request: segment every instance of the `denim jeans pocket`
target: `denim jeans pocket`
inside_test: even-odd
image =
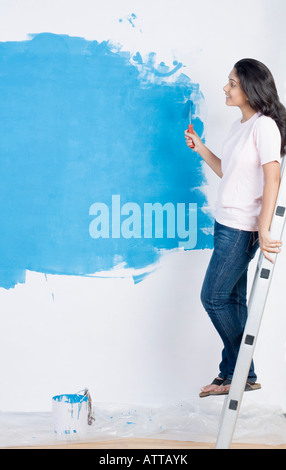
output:
[[[248,245],[246,251],[247,255],[252,259],[253,259],[259,246],[259,241],[258,232],[254,231],[256,232],[250,232],[249,236],[249,240]]]
[[[216,222],[215,226],[214,237],[214,248],[222,252],[226,256],[228,255],[229,251],[233,249],[239,241],[242,235],[242,231],[234,228],[225,226],[220,224]]]

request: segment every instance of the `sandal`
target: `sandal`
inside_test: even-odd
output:
[[[253,382],[247,382],[245,387],[245,391],[252,391],[256,390],[261,389],[261,384]]]
[[[219,378],[215,378],[211,384],[209,385],[215,385],[219,386],[223,384],[224,380],[224,379]],[[201,392],[199,395],[199,397],[206,397],[212,394],[212,392],[210,391],[206,392]]]
[[[261,389],[261,384],[253,382],[247,382],[245,386],[245,390],[243,391],[252,391],[256,390]],[[217,390],[209,393],[212,395],[226,395],[230,392],[229,391]],[[227,379],[219,386],[223,386],[230,385],[231,383],[231,379]]]

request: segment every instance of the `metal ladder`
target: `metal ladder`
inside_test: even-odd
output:
[[[260,253],[248,304],[248,318],[245,327],[243,336],[229,393],[225,398],[221,414],[219,429],[216,445],[216,449],[228,449],[231,444],[242,399],[259,331],[272,278],[273,272],[278,254],[272,253],[273,263],[268,260]],[[286,175],[284,157],[281,169],[281,178],[279,191],[270,230],[273,239],[282,239],[285,224],[286,214]]]

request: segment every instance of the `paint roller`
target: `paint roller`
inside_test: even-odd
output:
[[[188,100],[185,105],[183,113],[183,119],[189,118],[188,132],[192,134],[194,134],[193,126],[191,122],[191,111],[193,103],[191,100]],[[193,142],[189,147],[192,148],[196,147],[195,146]]]

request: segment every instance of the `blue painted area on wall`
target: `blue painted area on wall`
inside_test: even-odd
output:
[[[99,201],[111,209],[112,195],[120,195],[121,205],[132,202],[142,209],[145,203],[172,203],[175,208],[178,203],[197,204],[198,233],[195,249],[212,248],[212,236],[203,231],[212,225],[212,216],[201,209],[207,202],[200,188],[205,181],[200,158],[186,147],[184,136],[187,121],[182,117],[186,101],[191,97],[194,109],[204,99],[198,86],[181,72],[182,64],[174,63],[173,70],[162,63],[155,67],[155,54],[150,54],[146,62],[138,53],[132,58],[128,52],[114,51],[108,42],[89,41],[80,38],[44,33],[26,41],[0,43],[0,155],[1,161],[0,204],[1,221],[0,240],[0,287],[9,288],[25,280],[25,270],[58,274],[85,275],[113,268],[119,261],[124,262],[126,267],[143,268],[157,261],[160,256],[160,249],[178,248],[179,237],[145,238],[143,233],[139,238],[92,238],[89,228],[94,217],[89,213],[91,205]],[[204,123],[197,116],[193,122],[196,131],[202,136]],[[167,80],[173,74],[173,81]]]

